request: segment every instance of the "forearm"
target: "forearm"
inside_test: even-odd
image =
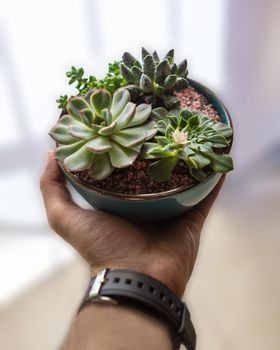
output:
[[[80,349],[87,350],[100,349],[105,350],[109,349],[136,350],[140,349],[167,350],[172,350],[172,343],[168,328],[164,323],[145,312],[132,308],[121,305],[116,305],[95,303],[91,303],[82,309],[76,318],[62,347],[62,350],[75,350]]]

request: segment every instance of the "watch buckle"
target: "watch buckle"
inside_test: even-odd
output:
[[[89,299],[95,298],[95,297],[99,296],[99,293],[102,286],[106,281],[106,275],[108,271],[108,269],[103,269],[98,272],[96,276],[93,284],[90,290],[89,295]]]
[[[115,304],[117,304],[117,302],[113,299],[109,297],[103,296],[102,296],[99,294],[102,287],[106,282],[106,276],[109,270],[110,269],[106,268],[104,269],[99,271],[96,276],[93,284],[90,290],[88,299],[92,301],[90,302],[98,302],[102,301],[106,302],[109,301]]]

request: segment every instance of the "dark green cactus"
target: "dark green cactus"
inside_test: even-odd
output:
[[[174,51],[172,48],[161,61],[156,51],[151,54],[144,48],[142,48],[142,64],[134,57],[130,53],[125,52],[122,57],[123,62],[120,65],[120,70],[123,77],[131,86],[128,86],[128,90],[138,91],[138,95],[143,97],[147,103],[152,103],[153,107],[162,106],[166,107],[169,110],[178,106],[179,102],[178,98],[171,94],[175,91],[179,91],[189,86],[186,78],[188,74],[187,65],[186,59],[177,65],[174,61]]]

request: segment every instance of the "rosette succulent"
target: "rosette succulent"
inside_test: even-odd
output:
[[[50,135],[57,143],[56,158],[63,163],[66,169],[70,171],[79,171],[88,170],[89,176],[96,180],[102,180],[111,174],[114,168],[122,168],[130,166],[137,158],[144,142],[153,137],[156,132],[154,126],[155,122],[149,119],[151,112],[151,106],[143,103],[137,106],[130,101],[130,93],[125,89],[119,89],[111,96],[110,92],[104,89],[100,89],[93,92],[85,97],[77,96],[70,99],[66,106],[67,114],[63,115],[51,131]]]
[[[225,173],[233,169],[233,164],[232,159],[229,155],[219,152],[219,149],[227,148],[230,145],[232,133],[232,128],[220,122],[217,122],[206,116],[188,109],[167,111],[163,108],[158,108],[153,111],[154,117],[161,118],[154,127],[158,130],[158,133],[151,142],[146,142],[142,150],[142,157],[146,159],[155,160],[150,166],[149,172],[152,179],[156,181],[167,181],[171,176],[172,172],[179,161],[183,161],[189,169],[191,175],[199,181],[203,181],[209,174],[209,169],[219,173]]]
[[[159,56],[155,50],[151,55],[146,49],[142,48],[142,64],[133,56],[129,53],[125,52],[122,57],[123,62],[120,65],[120,70],[123,77],[130,85],[128,88],[132,95],[137,97],[141,95],[148,103],[152,103],[154,107],[157,106],[165,106],[168,110],[179,106],[179,101],[177,97],[171,94],[175,91],[179,91],[189,86],[186,78],[188,74],[187,65],[187,60],[184,60],[177,65],[174,61],[174,49],[170,50],[162,60],[160,60]]]

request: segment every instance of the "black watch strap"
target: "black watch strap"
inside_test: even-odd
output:
[[[105,269],[98,272],[97,276],[91,279],[81,307],[89,300],[109,298],[116,300],[127,300],[149,310],[153,313],[159,316],[169,324],[179,339],[185,346],[189,350],[195,350],[196,346],[196,333],[190,318],[190,314],[185,303],[182,302],[171,290],[158,280],[146,275],[135,271]]]

